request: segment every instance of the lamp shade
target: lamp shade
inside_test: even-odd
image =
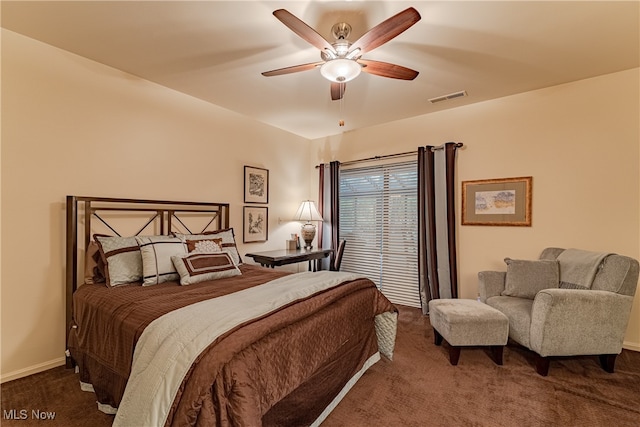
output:
[[[314,202],[310,200],[307,200],[302,202],[295,215],[293,219],[297,221],[307,221],[305,222],[314,221],[323,221],[322,217],[318,211]]]
[[[361,65],[356,62],[355,60],[342,58],[335,58],[337,59],[330,60],[324,63],[321,67],[320,71],[322,76],[333,82],[340,83],[344,83],[354,79],[359,75],[362,69]]]

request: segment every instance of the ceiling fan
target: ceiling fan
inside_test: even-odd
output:
[[[399,65],[378,61],[362,59],[364,54],[378,47],[394,38],[409,28],[421,19],[420,15],[414,8],[410,7],[386,20],[372,28],[356,41],[352,43],[347,40],[352,27],[346,23],[337,23],[332,28],[332,34],[336,39],[335,43],[330,43],[312,28],[285,9],[280,9],[273,12],[274,16],[295,33],[303,39],[320,50],[322,61],[287,67],[261,73],[265,76],[274,76],[310,70],[320,66],[321,75],[331,81],[331,100],[338,100],[343,97],[347,82],[357,77],[361,71],[379,76],[404,80],[412,80],[416,78],[419,72]]]

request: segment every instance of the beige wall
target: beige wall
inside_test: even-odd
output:
[[[235,227],[241,252],[281,248],[289,233],[299,231],[299,223],[279,222],[278,218],[291,218],[301,200],[311,197],[308,170],[310,152],[307,140],[265,125],[212,105],[2,29],[2,234],[1,339],[2,343],[1,378],[7,380],[60,364],[64,356],[65,321],[64,316],[64,202],[67,195],[229,202],[231,206],[231,225]],[[243,168],[244,164],[270,169],[269,239],[267,243],[242,244]]]
[[[486,269],[505,270],[504,257],[534,259],[547,246],[574,247],[597,251],[610,251],[639,258],[640,224],[640,149],[639,69],[622,72],[499,99],[351,132],[339,136],[313,141],[314,162],[343,161],[414,150],[421,145],[438,145],[449,141],[464,142],[465,148],[458,153],[458,181],[506,177],[533,176],[533,227],[500,227],[458,226],[460,289],[461,298],[475,298],[477,291],[477,272]],[[624,347],[640,351],[640,293],[637,292]],[[460,208],[460,183],[456,202]],[[343,113],[348,122],[350,111]]]
[[[467,147],[459,153],[459,180],[528,175],[534,176],[533,228],[459,227],[461,295],[475,297],[477,270],[502,267],[503,257],[535,258],[545,245],[570,246],[639,256],[640,223],[638,69],[415,118],[311,142],[228,111],[2,29],[1,240],[1,355],[0,380],[4,381],[61,364],[64,350],[64,199],[66,194],[231,202],[231,222],[239,236],[242,228],[243,165],[251,165],[270,169],[269,242],[239,246],[241,252],[281,248],[289,233],[298,231],[298,224],[287,222],[303,198],[317,198],[315,163],[332,159],[347,160],[414,149],[418,146],[461,140]],[[640,350],[640,304],[637,296],[625,346]]]

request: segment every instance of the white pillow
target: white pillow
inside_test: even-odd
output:
[[[225,251],[214,253],[204,253],[194,252],[172,256],[172,260],[175,267],[180,276],[180,285],[188,285],[205,281],[240,275],[240,271],[233,261],[231,254]]]
[[[187,249],[185,243],[180,239],[176,237],[164,236],[146,236],[144,237],[136,237],[142,257],[143,282],[143,286],[153,285],[165,282],[180,279],[178,275],[171,259],[172,256],[187,253]]]

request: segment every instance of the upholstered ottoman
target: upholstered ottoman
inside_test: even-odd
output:
[[[491,346],[495,363],[502,366],[503,346],[507,344],[509,326],[507,317],[499,311],[479,301],[467,299],[437,299],[429,301],[429,318],[434,331],[436,345],[441,345],[443,337],[450,345],[449,356],[451,365],[457,365],[461,347],[466,346]]]

